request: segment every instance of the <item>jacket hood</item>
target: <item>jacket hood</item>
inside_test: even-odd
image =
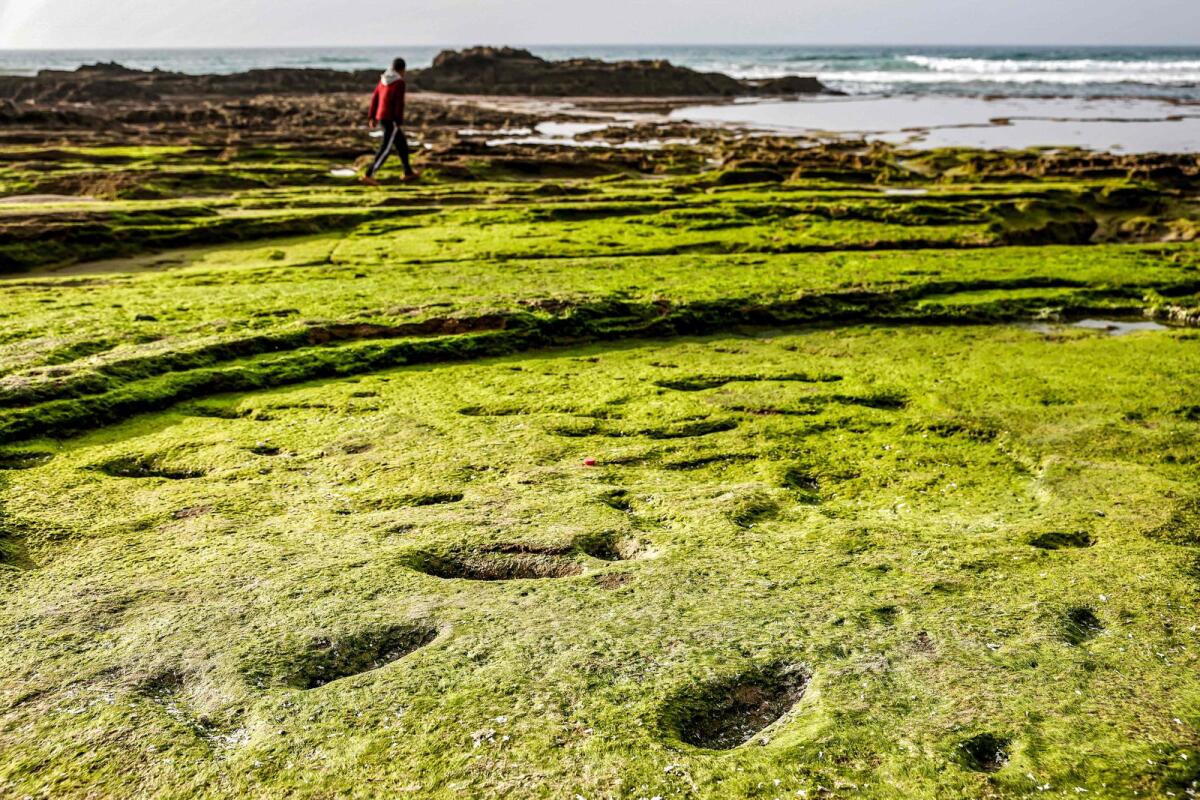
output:
[[[381,75],[381,83],[384,85],[390,85],[398,81],[402,80],[402,75],[390,68]]]

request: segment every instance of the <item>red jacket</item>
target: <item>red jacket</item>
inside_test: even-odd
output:
[[[400,79],[390,84],[378,83],[371,101],[369,117],[372,121],[402,123],[404,117],[406,86],[404,79]]]

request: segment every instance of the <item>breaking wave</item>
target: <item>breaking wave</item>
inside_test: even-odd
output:
[[[1200,60],[1175,59],[1151,60],[1058,59],[998,59],[909,55],[903,60],[918,69],[906,71],[839,72],[835,75],[839,80],[877,82],[936,83],[1045,83],[1071,85],[1139,84],[1167,86],[1173,85],[1184,86],[1200,83]]]
[[[990,84],[1049,84],[1075,86],[1118,84],[1140,84],[1158,86],[1189,86],[1200,82],[1200,69],[1189,72],[1148,72],[1144,73],[1122,72],[1048,72],[1031,70],[989,73],[969,72],[906,72],[883,71],[855,72],[834,72],[822,74],[821,79],[854,83],[903,84],[985,83]]]

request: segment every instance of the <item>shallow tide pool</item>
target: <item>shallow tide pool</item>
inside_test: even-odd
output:
[[[1134,153],[1161,152],[1200,152],[1200,106],[1177,104],[1156,100],[1111,99],[1107,100],[1017,98],[997,99],[942,97],[857,97],[786,101],[752,102],[685,107],[671,113],[672,120],[737,124],[782,133],[857,136],[920,148],[969,147],[1022,149],[1032,147],[1076,147]]]

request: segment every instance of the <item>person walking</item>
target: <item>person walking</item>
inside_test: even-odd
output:
[[[383,73],[379,83],[376,87],[370,104],[369,119],[371,129],[382,126],[383,135],[379,149],[372,163],[361,178],[362,183],[372,186],[379,186],[375,176],[394,150],[399,154],[404,171],[404,181],[412,181],[419,177],[420,173],[412,169],[408,142],[403,129],[406,89],[405,77],[406,63],[404,59],[396,58],[388,70]]]

